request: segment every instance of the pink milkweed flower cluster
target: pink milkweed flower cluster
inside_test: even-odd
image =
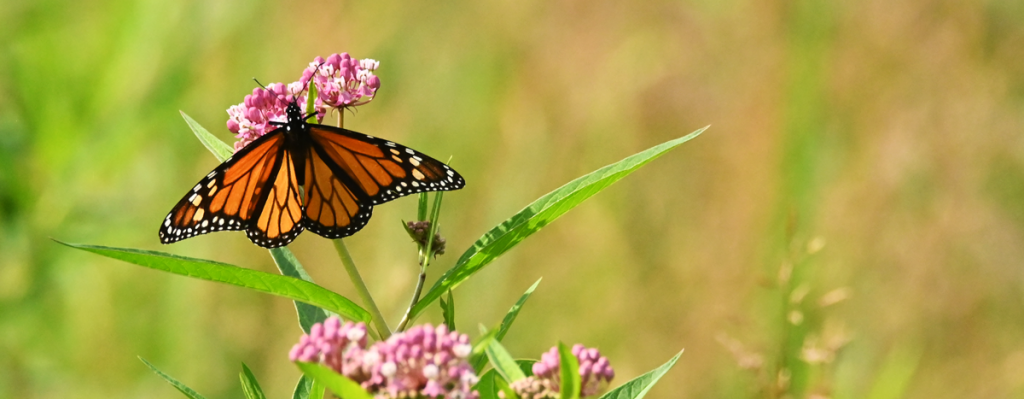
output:
[[[371,59],[355,60],[345,53],[331,55],[325,60],[318,56],[304,71],[300,80],[286,85],[282,83],[272,83],[265,88],[255,88],[252,94],[246,95],[242,103],[229,107],[227,127],[239,140],[233,145],[236,152],[257,138],[277,128],[269,122],[287,122],[285,107],[294,100],[300,104],[305,104],[308,90],[308,83],[312,79],[317,90],[317,97],[314,102],[318,121],[322,121],[329,107],[340,111],[347,107],[353,107],[366,104],[371,101],[380,85],[380,79],[373,74],[379,66],[379,62]]]
[[[521,399],[558,399],[560,394],[560,358],[557,346],[541,355],[541,360],[533,364],[532,369],[534,375],[510,384],[510,386]],[[577,344],[572,347],[572,354],[576,356],[579,363],[579,373],[581,377],[581,397],[593,396],[600,392],[604,386],[614,378],[614,372],[606,357],[602,356],[596,348],[586,348],[581,344]]]
[[[467,335],[448,330],[444,325],[434,327],[428,324],[412,327],[407,332],[393,334],[388,340],[367,346],[365,323],[343,323],[333,316],[322,323],[315,324],[291,350],[289,357],[292,361],[319,362],[358,383],[377,398],[408,398],[421,397],[452,399],[479,399],[479,394],[471,388],[479,380],[468,360],[472,348]]]
[[[292,84],[300,88],[307,87],[311,78],[318,89],[317,108],[326,106],[337,109],[365,104],[372,100],[377,90],[380,86],[380,79],[372,73],[379,67],[379,62],[372,59],[355,60],[346,53],[330,55],[326,60],[317,56],[304,71],[301,80]]]

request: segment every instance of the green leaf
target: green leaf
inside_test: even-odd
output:
[[[470,358],[470,362],[476,372],[479,373],[487,363],[487,359],[486,350],[490,344],[494,339],[497,329],[488,331],[482,324],[478,326],[481,334],[474,342]]]
[[[500,399],[499,392],[505,392],[505,399],[518,399],[518,397],[505,380],[493,369],[490,369],[480,377],[479,381],[472,389],[480,394],[479,399]]]
[[[572,354],[571,349],[559,341],[558,346],[560,366],[560,399],[579,399],[581,388],[581,377],[579,373],[579,362],[576,356]]]
[[[479,399],[499,399],[498,393],[499,391],[494,381],[496,374],[495,370],[492,369],[480,376],[480,378],[476,385],[475,384],[472,389],[480,394]]]
[[[479,239],[460,257],[455,266],[444,274],[410,312],[410,318],[416,317],[445,292],[454,288],[510,249],[582,202],[656,158],[702,133],[706,127],[678,139],[672,140],[631,156],[576,179],[538,199],[509,219],[492,229]]]
[[[455,307],[453,295],[449,290],[447,302],[443,297],[441,300],[442,314],[444,323],[450,331],[455,331]]]
[[[500,342],[506,334],[514,321],[523,305],[537,287],[542,279],[536,281],[520,298],[512,307],[505,316],[499,329],[492,333],[494,339]],[[481,370],[486,363],[486,358],[481,355],[475,355],[471,357],[470,361],[475,370]],[[532,372],[526,374],[532,376]]]
[[[292,399],[323,399],[325,392],[325,388],[322,384],[303,374],[300,378],[293,393]]]
[[[323,399],[325,395],[326,388],[323,384],[319,382],[314,380],[310,392],[309,399]]]
[[[285,247],[269,249],[269,251],[274,260],[276,265],[283,275],[300,279],[308,282],[313,283],[312,279],[291,251]],[[324,322],[333,313],[316,306],[299,301],[294,301],[300,326],[304,332],[308,333],[313,324]]]
[[[155,373],[173,386],[186,396],[192,399],[205,399],[204,397],[192,389],[170,376],[156,368],[155,366],[140,356],[139,359],[151,369]]]
[[[300,378],[295,387],[292,395],[292,399],[311,399],[312,380],[308,378],[304,375],[301,375]]]
[[[501,391],[505,394],[506,399],[519,399],[518,395],[514,391],[506,380],[499,375],[496,375],[494,379],[495,386]]]
[[[681,351],[663,365],[628,382],[602,395],[600,399],[638,399],[643,398],[653,385],[673,367],[683,352]]]
[[[327,387],[317,381],[313,381],[313,387],[309,391],[309,399],[324,399],[324,396],[327,392]]]
[[[528,377],[535,375],[533,374],[532,366],[538,361],[531,359],[517,359],[516,362],[522,372]]]
[[[223,263],[200,259],[183,257],[159,252],[68,243],[56,241],[60,244],[146,267],[195,278],[230,284],[280,296],[314,305],[335,312],[348,319],[366,322],[370,321],[369,313],[345,297],[312,283],[295,278],[247,269]]]
[[[503,346],[496,340],[491,340],[485,351],[494,369],[508,382],[515,382],[525,378],[525,374],[520,369],[517,363]]]
[[[243,391],[247,399],[266,399],[265,395],[262,390],[256,378],[249,368],[243,362],[242,367],[243,371],[239,373]]]
[[[428,267],[430,260],[431,259],[436,256],[437,248],[434,242],[438,229],[439,214],[444,192],[443,191],[439,191],[434,194],[434,201],[429,220],[429,229],[427,235],[425,248],[423,250],[423,259],[421,259],[421,265],[424,265],[424,268]]]
[[[308,83],[307,92],[307,102],[305,108],[306,114],[315,114],[315,101],[318,96],[318,92],[317,88],[315,84],[315,79],[311,79]],[[316,123],[315,115],[310,115],[310,117],[306,119],[311,122]],[[342,110],[337,112],[343,112]]]
[[[221,162],[232,156],[234,150],[232,146],[225,143],[212,134],[193,119],[182,111],[179,111],[193,132],[206,148],[210,150]]]
[[[428,210],[428,192],[421,192],[418,196],[417,221],[427,220]]]
[[[307,376],[334,392],[339,398],[350,399],[374,399],[371,395],[356,382],[335,372],[335,371],[325,366],[315,363],[311,363],[297,362],[296,364],[302,371]]]
[[[495,337],[499,341],[501,341],[507,333],[522,307],[526,301],[532,294],[543,278],[540,278],[530,287],[526,291],[507,313],[503,320],[498,332]]]

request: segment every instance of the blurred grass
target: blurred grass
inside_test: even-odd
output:
[[[1015,1],[909,2],[668,2],[319,3],[298,8],[286,2],[109,0],[81,3],[62,1],[4,2],[0,8],[0,397],[179,397],[135,358],[140,355],[209,397],[241,397],[236,377],[240,361],[250,365],[270,397],[287,396],[299,374],[284,358],[299,333],[290,302],[232,288],[179,278],[59,248],[47,239],[162,250],[273,271],[272,260],[240,234],[216,233],[162,248],[156,238],[156,226],[181,193],[216,164],[177,114],[182,109],[226,141],[224,110],[251,90],[253,75],[265,82],[291,81],[314,56],[344,51],[382,61],[380,98],[346,120],[347,127],[399,141],[443,159],[448,153],[469,182],[465,190],[446,196],[443,231],[454,254],[532,200],[583,173],[710,123],[709,132],[579,207],[455,292],[461,330],[473,331],[477,322],[492,326],[535,278],[546,278],[503,343],[518,357],[536,356],[559,340],[599,347],[616,365],[619,383],[652,368],[683,346],[687,354],[648,397],[759,396],[759,378],[742,370],[715,337],[725,332],[767,359],[804,367],[796,355],[803,340],[785,340],[786,293],[774,285],[780,265],[791,259],[795,247],[823,236],[826,247],[794,268],[793,287],[806,286],[813,300],[836,288],[849,288],[851,299],[823,309],[805,300],[804,339],[832,320],[843,320],[853,339],[828,368],[799,370],[793,392],[825,392],[835,397],[1024,397],[1024,264],[1024,24],[1024,4]],[[398,320],[415,281],[415,250],[396,221],[416,215],[414,198],[377,208],[372,224],[347,242],[386,316]],[[317,281],[355,298],[327,241],[306,233],[292,247]],[[434,278],[455,260],[444,255],[432,266]],[[436,309],[420,321],[441,322]]]

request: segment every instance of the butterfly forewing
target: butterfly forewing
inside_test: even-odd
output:
[[[407,195],[427,191],[444,191],[461,189],[465,183],[464,179],[450,167],[426,155],[412,149],[390,141],[344,129],[320,125],[312,125],[309,129],[311,142],[316,151],[323,154],[324,160],[335,174],[344,175],[354,184],[353,191],[357,197],[364,197],[372,206]]]
[[[182,198],[166,217],[160,229],[160,237],[163,244],[171,243],[197,235],[204,234],[214,231],[247,229],[253,213],[256,209],[280,158],[284,153],[284,135],[272,132],[253,142],[220,165],[193,187],[191,191]]]

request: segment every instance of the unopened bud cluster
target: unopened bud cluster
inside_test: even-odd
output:
[[[541,360],[534,364],[532,368],[534,375],[510,384],[510,386],[521,399],[558,399],[560,394],[560,358],[557,346],[541,355]],[[572,354],[576,356],[579,363],[579,373],[581,377],[581,397],[595,396],[613,379],[615,374],[606,357],[602,356],[596,348],[586,348],[581,344],[577,344],[572,347]]]
[[[427,240],[430,230],[430,221],[411,221],[406,223],[406,229],[411,238],[422,248],[426,248]],[[436,255],[442,255],[445,253],[446,241],[439,233],[435,233],[431,250]]]

